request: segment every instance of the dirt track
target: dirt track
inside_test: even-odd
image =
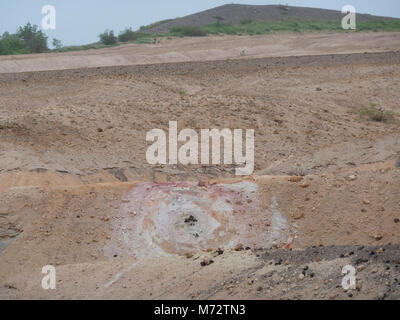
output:
[[[0,75],[0,273],[0,298],[9,298],[374,298],[399,298],[398,272],[400,225],[400,169],[395,167],[396,154],[400,151],[399,107],[400,53],[395,50],[397,35],[355,34],[359,38],[378,37],[385,44],[368,48],[388,52],[366,53],[366,42],[351,41],[353,46],[334,50],[359,53],[352,54],[303,56],[253,59],[252,54],[236,60],[207,61],[7,74]],[[146,132],[154,128],[167,129],[169,120],[177,120],[180,128],[251,128],[255,130],[255,174],[243,180],[234,177],[232,166],[150,166],[145,160]],[[394,113],[394,121],[386,123],[359,119],[359,111],[372,103]],[[359,267],[360,288],[345,293],[341,286],[341,269],[346,263]],[[58,289],[47,293],[40,288],[41,266],[54,264],[58,271]],[[22,60],[33,66],[37,57],[1,58],[0,69],[10,64],[3,62]],[[297,52],[315,54],[321,51],[301,45]],[[185,213],[170,208],[178,201],[185,202]],[[204,257],[210,257],[215,263],[201,267]],[[300,43],[302,39],[286,37],[288,43]],[[252,250],[233,250],[239,243]],[[238,48],[232,39],[230,53]],[[311,270],[300,276],[306,264]],[[109,50],[129,50],[130,46]],[[258,41],[251,37],[240,41]],[[290,53],[283,47],[282,56]]]

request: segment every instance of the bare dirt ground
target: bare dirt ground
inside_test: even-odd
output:
[[[111,66],[136,65],[160,63],[197,61],[207,61],[233,59],[242,59],[284,56],[317,55],[326,54],[397,51],[400,47],[400,33],[380,32],[363,33],[365,32],[333,33],[320,32],[300,34],[284,33],[252,36],[215,36],[184,38],[158,38],[155,44],[129,44],[112,48],[62,53],[36,54],[13,56],[0,56],[0,73],[6,73],[84,68]]]
[[[397,34],[357,34],[351,35],[286,35],[268,51],[234,57],[214,55],[189,59],[194,61],[174,63],[174,55],[167,63],[72,69],[78,56],[85,64],[90,58],[91,52],[0,58],[0,70],[13,72],[0,75],[0,298],[86,299],[90,298],[155,299],[159,298],[330,299],[398,299],[400,295],[399,275],[400,251],[400,169],[396,167],[396,158],[400,150],[399,104],[400,56]],[[233,166],[152,166],[146,163],[146,133],[153,128],[167,129],[170,120],[177,120],[179,128],[249,128],[255,130],[255,173],[250,177],[236,178]],[[392,113],[394,118],[387,123],[361,119],[359,111],[372,103]],[[41,289],[41,267],[51,264],[57,267],[57,289],[48,291]],[[260,38],[244,37],[239,40],[222,37],[227,52],[242,52],[236,41],[247,43],[246,52],[258,47]],[[353,264],[357,273],[357,289],[345,291],[342,287],[342,267]],[[175,42],[177,52],[200,44],[197,39],[174,39],[164,45],[165,55]],[[118,54],[137,45],[92,52],[99,56]],[[59,71],[23,72],[29,65],[44,71],[46,58],[52,70],[60,60]],[[337,37],[344,47],[333,44],[328,37]],[[156,53],[156,47],[146,46],[141,50]]]

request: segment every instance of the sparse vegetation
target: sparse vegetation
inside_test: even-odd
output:
[[[245,18],[247,19],[242,19],[240,22],[241,25],[247,25],[253,22],[253,19],[249,18]]]
[[[260,21],[250,21],[246,19],[239,25],[235,25],[228,23],[214,23],[201,28],[208,34],[246,34],[251,35],[282,31],[291,32],[318,31],[333,31],[348,32],[343,30],[340,21],[316,21],[297,19],[288,19],[276,22]],[[394,20],[392,21],[375,21],[361,22],[357,23],[357,31],[400,31],[400,20]]]
[[[360,110],[360,118],[362,119],[366,119],[375,121],[380,122],[390,122],[394,120],[394,116],[392,112],[384,110],[380,107],[376,107],[378,106],[372,102],[368,108],[364,108]]]
[[[281,12],[281,14],[286,15],[287,15],[290,9],[289,9],[288,5],[284,5],[280,4],[282,5],[278,5],[278,7]]]
[[[93,49],[98,49],[110,47],[109,45],[105,45],[101,43],[97,44],[80,45],[76,46],[64,46],[58,49],[54,49],[53,52],[62,52],[79,51]]]
[[[135,32],[131,29],[133,28],[126,28],[125,30],[120,33],[118,37],[118,41],[122,42],[126,42],[134,40],[136,40],[138,36],[138,33]]]
[[[61,41],[55,38],[53,38],[52,43],[53,47],[57,50],[61,49],[62,48],[62,44]]]
[[[158,21],[149,25],[142,26],[141,25],[140,30],[146,30],[157,26],[171,21],[175,19],[166,19],[164,20]]]
[[[154,41],[155,36],[149,35],[151,34],[135,31],[134,32],[131,28],[127,28],[119,34],[118,39],[119,42],[125,42],[146,43],[153,43]]]
[[[205,31],[198,27],[190,26],[178,26],[170,28],[170,32],[171,34],[177,36],[205,36],[207,35],[206,31]]]

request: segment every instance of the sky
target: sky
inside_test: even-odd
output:
[[[225,4],[234,3],[260,5],[275,4],[286,4],[296,6],[312,7],[339,10],[345,5],[353,5],[358,13],[367,13],[375,15],[396,17],[400,18],[400,0],[292,0],[273,1],[263,0],[237,0],[236,2],[220,0],[136,0],[14,0],[0,0],[0,34],[6,31],[14,33],[18,27],[30,22],[40,27],[43,16],[42,7],[46,5],[53,5],[56,10],[56,30],[42,30],[48,35],[50,40],[54,38],[60,39],[63,45],[77,45],[91,43],[98,41],[98,35],[106,29],[114,30],[116,35],[127,27],[131,27],[135,30],[142,26],[164,19],[180,17],[219,6]]]

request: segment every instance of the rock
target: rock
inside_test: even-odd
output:
[[[376,253],[383,253],[384,249],[383,251],[383,248],[378,248],[380,249],[376,250]]]
[[[240,243],[238,243],[234,248],[235,251],[240,251],[244,249],[243,245]]]
[[[198,184],[199,187],[205,187],[206,186],[206,182],[202,181],[199,181]]]
[[[304,212],[302,211],[297,211],[292,214],[293,218],[297,220],[303,218],[304,216]]]
[[[260,285],[258,288],[257,286],[257,291],[262,291],[263,289]]]
[[[368,199],[364,199],[363,202],[366,206],[367,205],[371,203],[370,202]]]
[[[7,283],[7,284],[4,285],[5,288],[10,289],[17,289],[17,287],[15,285]]]
[[[361,272],[362,271],[366,268],[365,265],[361,265],[357,267],[357,272]]]
[[[288,260],[287,259],[284,263],[284,265],[290,265],[290,261]]]
[[[208,257],[204,257],[200,264],[202,265],[200,266],[206,266],[211,264],[212,262],[213,264],[213,260]]]
[[[298,277],[299,280],[303,280],[305,276],[303,273],[300,273]]]
[[[400,221],[400,219],[399,218],[395,218],[394,221],[395,223],[399,223]]]
[[[292,176],[287,180],[290,182],[300,182],[303,178],[299,176]]]
[[[300,184],[300,187],[305,188],[309,187],[309,183],[308,182],[304,182]]]
[[[349,177],[348,175],[348,180],[353,181],[357,179],[358,178],[354,175],[350,175]]]
[[[376,241],[380,241],[383,237],[382,235],[375,235],[374,238]]]
[[[190,259],[191,258],[193,257],[193,254],[188,252],[188,253],[185,254],[186,258]]]
[[[396,168],[400,168],[400,156],[398,156],[395,162],[395,166]]]

